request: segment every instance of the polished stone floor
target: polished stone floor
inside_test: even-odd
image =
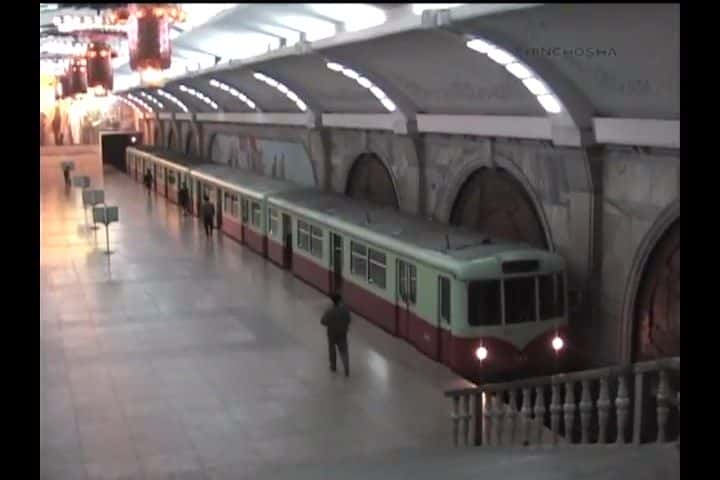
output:
[[[446,448],[450,442],[449,406],[442,390],[461,382],[453,373],[357,317],[349,334],[352,376],[348,379],[328,372],[324,334],[318,318],[329,301],[317,291],[229,239],[218,236],[208,242],[195,219],[181,217],[176,206],[157,196],[149,197],[137,182],[109,168],[104,173],[96,152],[72,154],[80,172],[92,176],[92,186],[104,187],[107,203],[120,206],[120,222],[109,227],[111,256],[105,255],[105,231],[86,229],[79,191],[64,189],[59,163],[65,156],[41,152],[40,369],[40,467],[42,479],[254,479],[265,470],[293,464],[317,464],[374,457],[409,448]]]

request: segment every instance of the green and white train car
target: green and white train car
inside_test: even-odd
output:
[[[195,182],[195,189],[198,193],[197,200],[198,209],[203,195],[207,195],[215,205],[218,218],[218,227],[227,234],[262,255],[267,256],[268,247],[267,238],[269,224],[267,210],[267,197],[273,193],[303,189],[300,185],[289,182],[271,178],[228,166],[216,164],[202,164],[193,169],[191,174]]]
[[[295,274],[326,293],[339,292],[354,311],[392,334],[405,339],[428,356],[447,365],[464,376],[476,379],[501,378],[550,371],[556,364],[567,325],[564,260],[559,255],[522,244],[506,242],[477,233],[421,219],[345,197],[311,190],[299,190],[271,195],[268,201],[269,214],[278,219],[277,233],[268,237],[268,256],[277,263],[290,265]]]
[[[129,147],[126,151],[126,167],[129,174],[139,182],[143,181],[144,174],[147,170],[151,171],[153,179],[153,189],[173,202],[178,203],[178,193],[182,183],[186,182],[192,196],[192,179],[190,171],[197,164],[182,154],[172,154],[166,151],[160,151],[156,148],[150,147]]]

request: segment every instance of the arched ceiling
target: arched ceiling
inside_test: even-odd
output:
[[[312,114],[387,114],[391,112],[410,121],[421,115],[456,116],[461,115],[548,118],[552,128],[592,129],[597,117],[679,121],[679,5],[667,4],[481,4],[457,4],[452,9],[430,10],[420,16],[412,4],[346,4],[358,10],[338,8],[338,4],[236,4],[173,41],[174,55],[191,58],[207,68],[172,77],[163,88],[186,104],[191,113],[303,113],[287,92],[289,88]],[[513,57],[540,81],[540,87],[560,102],[557,111],[541,103],[538,91],[533,92],[495,56],[468,48],[471,38],[486,41]],[[380,89],[395,109],[383,104],[368,86],[326,66],[329,61],[360,74],[365,82]],[[216,80],[238,90],[255,104],[255,109],[227,92],[210,85]],[[202,100],[179,89],[180,85],[196,90],[209,100]],[[166,112],[180,112],[175,104],[164,102]],[[271,78],[266,82],[254,77],[257,71]],[[383,18],[362,18],[371,11]],[[275,80],[284,86],[272,87]]]

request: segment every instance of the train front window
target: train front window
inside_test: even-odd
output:
[[[536,305],[535,282],[536,277],[522,277],[520,278],[509,278],[504,280],[505,308],[505,323],[507,324],[535,322],[537,318]]]
[[[468,323],[472,326],[479,326],[500,325],[502,321],[501,294],[500,280],[487,280],[485,281],[475,281],[470,283],[468,289]]]
[[[564,308],[565,304],[564,297],[564,285],[562,272],[554,274],[539,276],[540,316],[541,320],[546,320],[552,318],[564,316]]]

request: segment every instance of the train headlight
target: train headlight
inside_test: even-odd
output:
[[[475,354],[478,360],[482,361],[486,359],[488,355],[488,351],[486,347],[482,346],[480,346],[480,347],[476,349]]]
[[[555,337],[552,341],[552,348],[557,352],[564,348],[564,340],[559,336],[555,336]]]

